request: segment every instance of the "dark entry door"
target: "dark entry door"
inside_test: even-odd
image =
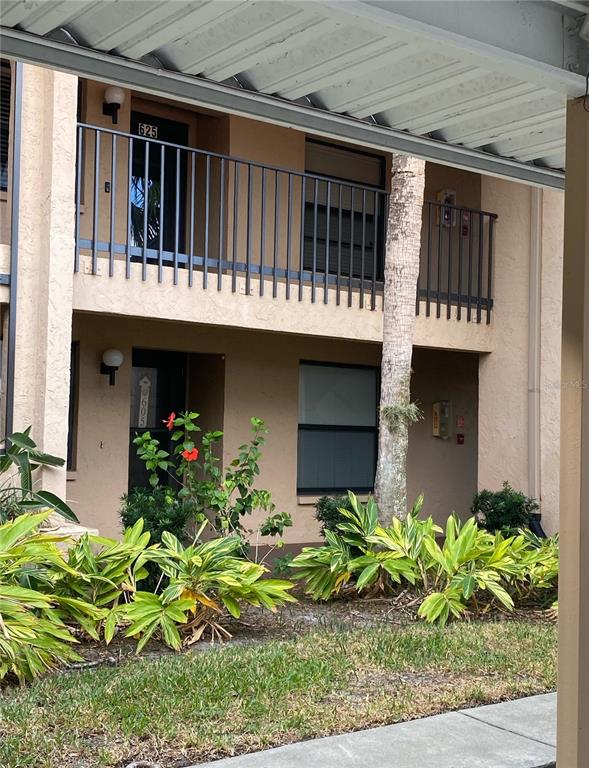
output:
[[[187,159],[187,151],[165,146],[162,152],[162,145],[156,142],[168,142],[186,147],[188,143],[188,125],[175,121],[138,112],[131,112],[131,132],[140,138],[133,141],[131,190],[131,221],[133,245],[153,249],[160,249],[160,233],[163,250],[173,252],[176,246],[176,226],[178,229],[178,252],[185,252]]]
[[[170,438],[171,434],[162,422],[172,411],[178,412],[185,409],[187,355],[182,353],[154,350],[134,349],[132,356],[131,408],[129,458],[129,489],[136,487],[147,487],[149,483],[149,474],[146,470],[143,462],[139,460],[133,440],[139,434],[148,431],[160,441],[160,447],[170,453],[174,445]],[[165,484],[173,484],[173,478],[162,472],[161,481]]]

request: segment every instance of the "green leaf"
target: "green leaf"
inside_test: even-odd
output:
[[[60,514],[67,519],[74,522],[79,522],[77,517],[66,502],[65,502],[56,495],[48,491],[41,490],[35,493],[36,497],[49,506],[55,509]]]

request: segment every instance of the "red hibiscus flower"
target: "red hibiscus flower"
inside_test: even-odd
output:
[[[198,459],[199,452],[197,448],[193,448],[192,450],[186,450],[182,451],[182,457],[188,462],[194,461]]]
[[[175,412],[171,412],[167,419],[163,419],[162,421],[167,428],[167,429],[171,431],[174,427],[174,420],[176,419],[176,415]]]

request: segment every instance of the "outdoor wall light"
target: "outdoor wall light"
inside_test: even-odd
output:
[[[124,102],[125,100],[125,93],[123,89],[117,86],[109,86],[105,91],[104,95],[103,114],[111,117],[113,125],[118,123],[118,111]]]
[[[100,370],[100,374],[109,375],[109,383],[112,387],[115,384],[116,372],[123,362],[124,358],[123,353],[116,349],[108,349],[103,352]]]

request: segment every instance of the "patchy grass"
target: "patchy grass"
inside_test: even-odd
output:
[[[483,703],[548,691],[556,686],[556,628],[549,624],[521,621],[456,623],[442,630],[422,625],[323,630],[304,634],[291,640],[219,647],[210,650],[128,661],[117,667],[72,671],[46,677],[27,688],[6,690],[0,696],[0,765],[6,768],[94,768],[98,766],[120,766],[141,758],[156,761],[167,768],[337,732],[354,730]]]

